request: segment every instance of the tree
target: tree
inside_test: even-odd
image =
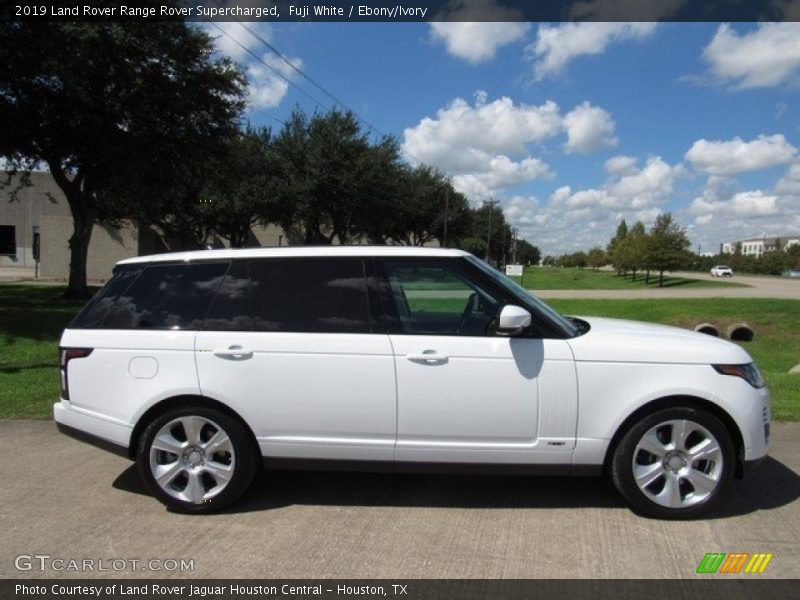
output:
[[[488,254],[490,263],[495,264],[499,263],[503,255],[510,256],[510,247],[512,240],[511,230],[506,222],[502,208],[497,205],[484,204],[472,211],[471,238],[483,239],[485,248],[489,227],[491,223],[490,246],[488,252],[484,256]]]
[[[671,271],[682,267],[688,262],[690,254],[690,242],[683,227],[674,221],[671,213],[665,213],[658,216],[650,232],[649,250],[648,254],[650,263],[653,269],[659,271],[659,287],[663,287],[663,271]]]
[[[298,108],[272,143],[280,159],[280,176],[283,181],[280,197],[281,211],[277,219],[292,243],[315,244],[349,243],[354,237],[374,235],[376,230],[389,225],[386,215],[395,209],[398,192],[402,185],[402,173],[398,170],[399,146],[392,137],[383,137],[374,144],[362,129],[356,116],[350,112],[333,111],[309,117]],[[382,222],[376,228],[374,219]]]
[[[216,164],[202,193],[200,207],[193,215],[187,215],[188,220],[195,219],[198,228],[204,226],[228,241],[231,247],[245,247],[253,226],[276,220],[278,214],[276,189],[282,184],[278,178],[278,158],[274,155],[270,146],[272,134],[268,128],[246,130],[232,139],[226,156]]]
[[[607,264],[607,258],[606,253],[600,246],[595,246],[588,252],[587,259],[588,265],[594,269],[595,271]]]
[[[526,240],[517,240],[516,256],[518,264],[531,265],[537,265],[541,259],[541,252],[539,248]]]
[[[160,212],[154,200],[168,196],[173,200],[197,198],[197,179],[202,165],[212,163],[224,140],[236,130],[243,105],[246,78],[228,59],[214,59],[211,37],[198,28],[180,22],[102,23],[12,22],[0,23],[0,63],[6,66],[0,71],[0,118],[4,131],[0,139],[0,154],[8,158],[14,170],[27,171],[37,164],[45,164],[69,204],[74,226],[69,242],[71,257],[67,297],[87,297],[86,272],[87,254],[94,224],[138,217],[141,212]]]
[[[443,245],[445,237],[445,218],[446,222],[448,242],[460,237],[468,232],[470,220],[468,201],[463,195],[455,191],[444,173],[426,165],[420,165],[416,167],[399,167],[399,185],[396,189],[397,196],[393,203],[392,218],[387,220],[383,209],[377,212],[366,227],[369,239],[381,243],[394,242],[406,245],[422,246],[437,240]]]
[[[621,263],[623,259],[623,253],[620,251],[628,234],[628,227],[624,219],[619,223],[615,236],[610,241],[607,247],[607,254],[608,258],[615,268],[617,275],[621,275],[625,272],[622,267]]]
[[[468,237],[459,241],[458,248],[463,250],[469,252],[479,258],[485,257],[486,251],[486,243],[485,239]]]

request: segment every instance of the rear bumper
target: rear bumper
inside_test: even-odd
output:
[[[68,401],[62,400],[54,404],[54,419],[60,432],[80,440],[127,457],[132,430],[131,426],[73,407]]]

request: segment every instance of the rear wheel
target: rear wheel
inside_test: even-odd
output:
[[[658,411],[646,416],[631,427],[618,444],[613,457],[612,476],[616,487],[633,509],[645,515],[663,518],[690,518],[709,510],[721,497],[731,478],[734,469],[735,451],[730,432],[715,416],[705,410],[689,407],[676,407]]]
[[[257,453],[249,431],[237,420],[217,410],[203,407],[188,407],[168,411],[149,424],[140,439],[137,455],[137,465],[141,476],[150,491],[163,503],[171,508],[186,512],[202,513],[222,509],[238,499],[250,485],[256,472]]]

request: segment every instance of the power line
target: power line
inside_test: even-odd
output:
[[[281,51],[257,32],[248,26],[245,22],[237,21],[237,24],[270,50],[288,66],[306,80],[318,89],[335,103],[353,114],[371,130],[383,137],[389,137],[384,133],[356,111],[350,107],[294,63]],[[424,164],[424,162],[401,147],[402,152],[418,163]],[[243,47],[238,41],[234,40],[238,44]]]
[[[269,64],[221,27],[215,22],[210,23],[223,34],[236,44],[260,63],[288,84],[294,87],[319,106],[323,108],[328,108],[318,100],[271,65]]]

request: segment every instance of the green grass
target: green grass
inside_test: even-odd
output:
[[[658,299],[614,300],[553,299],[547,302],[564,314],[609,317],[655,322],[692,329],[699,322],[708,321],[714,323],[723,333],[729,324],[741,321],[748,323],[755,331],[755,341],[741,344],[756,361],[772,393],[773,399],[773,417],[779,420],[800,421],[800,374],[788,374],[789,370],[800,362],[800,300],[720,298],[668,300]]]
[[[50,418],[52,405],[59,395],[57,346],[62,329],[82,306],[83,302],[67,301],[62,298],[64,287],[2,284],[0,288],[0,418]]]
[[[756,339],[752,342],[742,344],[758,363],[773,394],[773,414],[776,419],[800,421],[800,375],[790,375],[787,371],[800,361],[800,301],[763,299],[730,299],[680,299],[595,300],[571,299],[552,300],[551,304],[564,314],[604,316],[655,322],[690,328],[700,321],[712,321],[723,330],[733,321],[746,321],[756,330]],[[0,418],[50,418],[52,403],[58,398],[57,345],[61,330],[83,304],[62,299],[63,287],[0,284]],[[444,302],[463,307],[464,300],[446,298],[419,299],[415,309],[442,310]]]
[[[535,267],[525,269],[522,279],[522,284],[526,289],[537,290],[574,289],[641,289],[658,287],[658,273],[651,274],[650,284],[645,284],[645,278],[644,273],[637,273],[637,278],[634,282],[630,276],[622,277],[611,271],[595,271],[591,269]],[[750,287],[740,283],[704,279],[696,279],[675,277],[664,275],[664,287],[700,288],[723,287]]]

